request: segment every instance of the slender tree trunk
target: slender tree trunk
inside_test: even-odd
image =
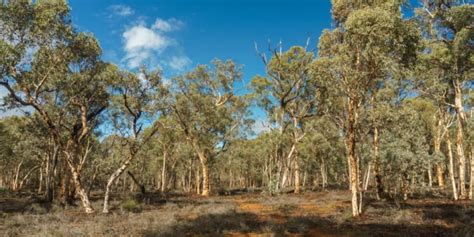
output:
[[[473,191],[474,187],[474,149],[473,144],[471,144],[470,161],[470,182],[469,199],[472,200],[473,200],[474,190]]]
[[[326,167],[324,158],[319,159],[321,160],[320,171],[322,180],[321,185],[322,183],[322,188],[325,189],[326,189],[327,181]]]
[[[432,182],[433,184],[432,177],[432,166],[430,161],[428,164],[428,184],[429,188],[432,188]]]
[[[106,187],[106,189],[104,197],[103,210],[102,212],[105,213],[109,213],[109,204],[110,194],[112,187],[112,186],[118,177],[127,169],[134,157],[133,155],[130,155],[126,161],[109,177]]]
[[[15,177],[12,184],[12,189],[13,191],[17,191],[18,190],[19,182],[19,173],[20,175],[21,166],[22,166],[24,161],[22,159],[15,170]]]
[[[294,193],[297,194],[301,193],[300,173],[299,161],[297,153],[297,151],[295,152],[294,161],[294,169],[295,181],[295,188]]]
[[[24,177],[22,179],[19,184],[18,189],[19,190],[21,190],[23,186],[28,179],[28,178],[31,174],[34,171],[40,167],[38,166],[36,166],[34,167],[28,171]]]
[[[454,175],[454,164],[452,150],[451,138],[450,137],[449,131],[447,132],[446,133],[446,142],[447,150],[449,161],[449,173],[451,181],[452,186],[453,196],[454,200],[458,200],[458,195],[456,185],[456,181]]]
[[[195,178],[196,182],[196,192],[198,195],[201,194],[201,181],[200,168],[200,164],[197,164],[196,167],[196,174]]]
[[[139,182],[135,176],[129,171],[127,171],[127,173],[131,178],[133,182],[131,187],[132,187],[131,190],[132,192],[134,189],[133,183],[134,184],[138,187],[140,188],[140,192],[143,194],[147,193],[146,192],[145,185]]]
[[[349,171],[350,169],[350,184],[352,196],[351,200],[352,206],[352,216],[359,216],[360,212],[358,200],[358,183],[359,185],[358,178],[358,164],[356,156],[356,127],[355,129],[356,121],[356,103],[353,99],[349,98],[348,109],[348,127],[347,136]]]
[[[441,132],[443,124],[442,125],[442,120],[441,118],[437,118],[437,123],[435,135],[434,140],[434,154],[439,156],[442,154],[441,151]],[[437,162],[436,167],[436,173],[438,184],[439,187],[443,187],[445,186],[444,173],[443,166],[444,168],[444,161],[440,161],[442,162]]]
[[[379,148],[380,144],[379,133],[379,128],[376,126],[374,126],[373,131],[373,142],[372,146],[373,150],[374,169],[374,173],[376,190],[376,197],[379,201],[383,193],[384,187],[383,188],[382,177],[380,171],[380,161]]]
[[[460,193],[460,199],[464,199],[467,198],[466,185],[465,179],[466,177],[466,160],[464,152],[464,144],[463,130],[466,119],[463,106],[462,97],[462,90],[460,82],[457,78],[453,81],[454,93],[455,109],[457,118],[456,139],[456,153],[458,158],[459,164],[459,171]]]
[[[166,190],[166,167],[167,153],[166,148],[163,153],[163,161],[162,165],[161,182],[161,191],[163,194]]]

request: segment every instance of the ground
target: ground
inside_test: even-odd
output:
[[[27,195],[2,193],[0,200],[0,236],[386,236],[474,236],[474,203],[469,201],[454,202],[445,197],[426,197],[418,199],[414,197],[408,201],[384,200],[379,202],[366,197],[363,216],[352,219],[350,211],[350,192],[343,190],[308,192],[299,195],[285,194],[274,196],[252,193],[242,193],[234,195],[204,198],[199,196],[170,194],[164,196],[156,194],[137,195],[130,197],[114,198],[112,212],[107,215],[100,213],[100,195],[93,196],[93,203],[98,213],[90,215],[84,214],[80,207],[63,208],[39,203],[37,199]]]

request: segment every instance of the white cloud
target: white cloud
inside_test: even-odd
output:
[[[181,21],[174,18],[169,18],[171,19],[166,20],[159,18],[158,17],[155,21],[155,22],[152,27],[152,29],[164,32],[168,32],[178,30],[182,27],[184,23]]]
[[[183,71],[191,62],[191,61],[188,57],[184,56],[173,56],[170,61],[169,64],[170,67],[175,70],[179,71]]]
[[[191,63],[191,60],[182,53],[174,54],[170,54],[164,51],[171,47],[172,47],[178,50],[180,49],[179,45],[168,33],[172,31],[176,31],[182,28],[184,24],[182,21],[172,18],[165,20],[157,18],[152,26],[147,26],[143,20],[126,29],[122,35],[124,44],[123,47],[125,54],[122,61],[126,63],[129,68],[135,68],[143,64],[159,64],[154,66],[159,66],[161,60],[163,66],[167,66],[171,69],[178,71],[182,70]],[[165,62],[163,58],[169,58]]]
[[[110,7],[109,5],[109,10],[113,12],[114,15],[123,16],[129,16],[134,14],[134,10],[128,6],[124,5],[111,5]]]
[[[122,35],[125,41],[124,49],[126,53],[124,60],[128,61],[128,66],[132,68],[138,67],[142,63],[146,60],[152,57],[155,53],[160,53],[166,48],[172,44],[173,40],[165,36],[159,32],[153,30],[142,25],[138,25],[128,29]]]

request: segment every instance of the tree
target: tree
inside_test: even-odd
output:
[[[378,80],[392,76],[396,77],[404,71],[403,67],[412,62],[417,52],[418,32],[413,24],[402,19],[399,7],[400,1],[372,2],[333,1],[333,17],[339,27],[332,31],[324,31],[320,38],[318,56],[315,69],[330,84],[341,88],[339,96],[343,96],[348,99],[346,105],[347,119],[345,125],[352,197],[352,216],[358,216],[362,210],[358,201],[359,185],[359,164],[356,152],[356,140],[361,106],[373,91]]]
[[[225,62],[214,60],[212,68],[203,65],[199,66],[191,72],[174,79],[172,113],[186,139],[193,148],[198,157],[201,164],[203,181],[202,196],[208,196],[210,192],[209,162],[226,149],[230,140],[243,122],[247,112],[247,104],[243,97],[237,96],[234,86],[241,78],[241,69],[230,60]]]
[[[39,1],[32,3],[28,1],[10,1],[1,5],[2,32],[0,36],[2,51],[1,60],[2,60],[0,85],[7,89],[10,106],[29,106],[33,108],[46,128],[49,135],[54,144],[55,155],[61,154],[70,175],[75,191],[81,199],[86,212],[91,214],[93,210],[82,184],[81,173],[90,152],[90,135],[100,122],[98,118],[108,105],[107,85],[115,76],[115,67],[100,60],[101,49],[93,36],[82,33],[74,33],[68,18],[70,10],[64,1]]]
[[[313,53],[308,51],[302,47],[292,47],[286,53],[278,52],[274,52],[271,59],[267,61],[265,55],[261,55],[266,66],[267,77],[256,76],[251,83],[259,97],[259,104],[267,111],[268,115],[275,118],[279,128],[281,137],[287,131],[291,131],[291,148],[286,153],[286,157],[280,157],[284,171],[281,180],[281,186],[286,185],[290,169],[294,171],[295,194],[301,192],[300,181],[300,173],[298,153],[298,143],[302,140],[305,135],[304,128],[307,120],[316,115],[316,111],[318,100],[321,95],[311,66],[313,61]],[[291,129],[287,129],[287,124],[291,124]]]
[[[128,149],[128,153],[124,161],[120,164],[119,168],[112,173],[108,180],[104,197],[103,213],[109,213],[109,208],[108,204],[110,196],[111,187],[115,181],[128,167],[136,157],[138,153],[151,139],[157,132],[162,123],[158,120],[153,122],[153,118],[160,114],[164,111],[167,92],[162,83],[160,71],[148,72],[143,67],[138,74],[124,72],[120,79],[114,84],[114,88],[112,94],[115,95],[113,107],[111,107],[112,118],[117,129],[124,136],[123,143]],[[145,131],[145,127],[147,123],[152,123],[151,127]]]
[[[464,144],[467,133],[467,118],[464,108],[464,92],[469,81],[472,81],[474,59],[472,55],[473,51],[472,42],[474,35],[474,30],[471,23],[473,21],[474,7],[470,4],[464,4],[463,1],[439,1],[425,0],[423,4],[422,8],[417,11],[424,24],[427,37],[430,41],[427,52],[430,63],[429,68],[437,72],[436,78],[442,80],[438,83],[445,83],[450,89],[449,93],[452,94],[452,98],[444,102],[454,109],[457,118],[456,129],[456,153],[459,163],[460,198],[463,199],[467,198],[466,183],[466,163],[465,148]]]

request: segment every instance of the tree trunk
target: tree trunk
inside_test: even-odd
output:
[[[466,119],[463,106],[462,97],[462,90],[460,82],[457,78],[453,82],[455,101],[454,106],[455,104],[455,109],[457,118],[456,139],[456,153],[458,158],[459,164],[459,171],[460,193],[460,199],[464,199],[467,198],[466,185],[465,179],[466,177],[465,170],[466,172],[466,160],[464,152],[464,143],[463,130]]]
[[[454,200],[458,200],[458,196],[454,174],[454,164],[452,150],[451,138],[450,137],[449,130],[446,134],[446,142],[447,150],[449,161],[449,173],[452,185],[453,195]]]
[[[202,160],[201,159],[202,171],[203,182],[202,187],[202,191],[201,195],[205,197],[208,197],[210,193],[210,180],[208,163],[206,158]]]
[[[380,143],[379,134],[379,130],[377,126],[376,125],[373,129],[373,152],[374,168],[374,172],[376,191],[376,197],[379,201],[383,193],[384,187],[383,188],[382,177],[380,171],[380,160],[379,149]]]
[[[128,159],[109,177],[106,187],[106,189],[104,197],[103,210],[102,212],[105,213],[109,213],[109,202],[111,189],[113,184],[116,180],[127,168],[130,164],[133,159],[134,155],[130,155]]]
[[[437,125],[434,140],[434,154],[437,155],[441,155],[441,132],[443,124],[442,125],[442,120],[441,118],[437,118]],[[445,186],[444,173],[443,166],[444,168],[444,162],[441,161],[436,164],[436,173],[438,184],[439,187],[443,187]]]
[[[198,163],[196,166],[196,174],[195,178],[196,184],[196,192],[198,195],[201,194],[201,179],[200,170],[200,166]]]
[[[76,194],[80,197],[82,204],[87,214],[94,213],[94,210],[90,203],[89,198],[83,187],[80,179],[80,175],[76,169],[72,164],[69,164],[71,171],[73,181],[75,189]]]
[[[294,169],[295,181],[295,186],[294,193],[297,194],[301,193],[300,173],[299,161],[298,157],[297,152],[295,152],[294,161],[294,165],[295,171]]]
[[[356,107],[355,109],[356,103],[353,99],[349,98],[348,109],[348,127],[347,136],[349,171],[350,169],[350,187],[352,195],[351,201],[352,205],[352,216],[354,217],[359,216],[360,212],[358,200],[358,186],[359,182],[358,177],[358,164],[356,156],[356,128],[355,130],[356,122]]]
[[[140,188],[140,192],[143,194],[147,193],[146,192],[145,185],[139,182],[133,174],[129,171],[127,171],[127,173],[131,178],[133,182],[132,184],[134,184],[138,187]],[[131,188],[131,191],[133,191],[133,188]]]
[[[473,200],[474,190],[473,191],[474,187],[474,149],[473,144],[471,144],[470,161],[470,184],[469,199],[472,200]]]
[[[167,153],[166,148],[163,153],[163,161],[162,165],[161,182],[161,191],[163,194],[166,190],[166,184],[167,186],[166,179],[166,167]]]

